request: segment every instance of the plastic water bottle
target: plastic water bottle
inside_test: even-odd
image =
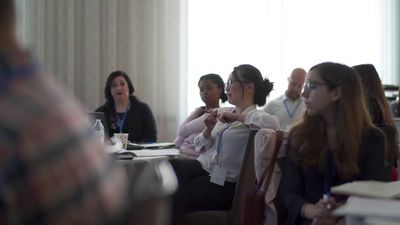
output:
[[[104,143],[104,134],[105,136],[104,128],[103,124],[102,124],[100,119],[96,119],[95,123],[93,127],[94,132],[97,138],[98,136],[99,140],[101,140],[102,143]]]

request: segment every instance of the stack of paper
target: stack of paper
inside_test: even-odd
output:
[[[390,182],[368,181],[356,181],[333,187],[332,186],[331,192],[335,194],[347,195],[358,196],[370,197],[379,198],[400,198],[400,181]],[[399,214],[400,216],[400,209]]]
[[[333,214],[340,216],[353,216],[364,217],[364,218],[368,217],[372,219],[373,217],[378,218],[385,218],[386,221],[395,221],[400,222],[400,200],[390,199],[365,198],[361,197],[349,197],[345,205],[335,210]]]

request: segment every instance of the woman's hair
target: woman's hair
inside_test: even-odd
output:
[[[14,0],[0,0],[0,14],[2,18],[0,21],[0,25],[3,26],[9,26],[13,24],[11,23],[15,23],[15,9]]]
[[[134,92],[134,88],[132,83],[129,77],[125,72],[121,71],[115,71],[111,73],[107,79],[105,89],[105,97],[107,101],[111,101],[112,102],[114,101],[112,96],[111,94],[111,90],[112,82],[116,77],[121,76],[124,78],[128,85],[129,91],[129,95],[132,95]]]
[[[247,64],[243,64],[238,66],[233,69],[232,75],[240,84],[243,90],[243,83],[253,83],[255,88],[255,91],[253,99],[254,103],[258,105],[259,106],[263,106],[266,102],[266,98],[272,90],[273,88],[273,83],[271,82],[267,79],[262,77],[261,72],[255,67],[251,65]]]
[[[330,92],[340,87],[340,98],[334,102],[334,125],[336,129],[339,142],[336,149],[332,152],[341,178],[350,178],[360,174],[360,169],[357,164],[359,149],[362,143],[362,135],[365,128],[373,126],[366,105],[359,78],[355,70],[345,65],[330,62],[326,62],[314,66],[309,70],[318,74]],[[308,168],[316,166],[322,171],[324,170],[324,161],[328,149],[327,126],[321,115],[310,116],[305,112],[302,121],[293,127],[290,132],[294,159],[304,168]]]
[[[382,114],[384,123],[393,126],[395,126],[394,120],[393,120],[390,107],[388,102],[385,96],[383,87],[378,73],[375,68],[372,64],[363,64],[352,67],[357,71],[360,78],[365,96],[367,101],[373,101],[377,103]],[[374,119],[375,114],[370,116]],[[374,111],[370,109],[370,113]],[[382,125],[381,123],[376,125]]]
[[[217,85],[217,87],[222,89],[222,91],[220,97],[221,101],[224,102],[227,100],[227,96],[225,92],[225,85],[223,79],[217,74],[207,74],[202,76],[201,76],[198,82],[198,85],[200,85],[200,82],[204,80],[209,80],[213,82],[213,83]]]

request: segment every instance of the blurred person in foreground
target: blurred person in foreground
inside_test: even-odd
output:
[[[13,0],[0,0],[0,7],[0,81],[0,224],[140,224],[135,222],[137,214],[132,206],[133,202],[125,172],[121,169],[117,168],[114,161],[106,153],[103,146],[94,135],[90,132],[89,123],[85,118],[86,113],[76,105],[73,100],[64,95],[51,77],[44,74],[37,65],[22,48],[16,37],[16,19]]]

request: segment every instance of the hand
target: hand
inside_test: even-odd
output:
[[[331,211],[335,208],[336,208],[336,202],[334,198],[332,197],[325,197],[321,199],[314,205],[319,209],[314,211],[313,210],[314,215],[314,219],[313,220],[312,225],[335,225],[337,220],[336,221],[337,218],[331,215]]]
[[[244,120],[244,115],[239,113],[227,112],[223,112],[219,114],[218,117],[219,120],[224,123],[228,123],[236,121],[240,121],[243,122]]]
[[[211,136],[211,132],[215,126],[215,125],[217,122],[217,110],[212,110],[208,116],[204,121],[204,123],[206,127],[204,131],[203,130],[203,135],[205,138],[209,138]]]

